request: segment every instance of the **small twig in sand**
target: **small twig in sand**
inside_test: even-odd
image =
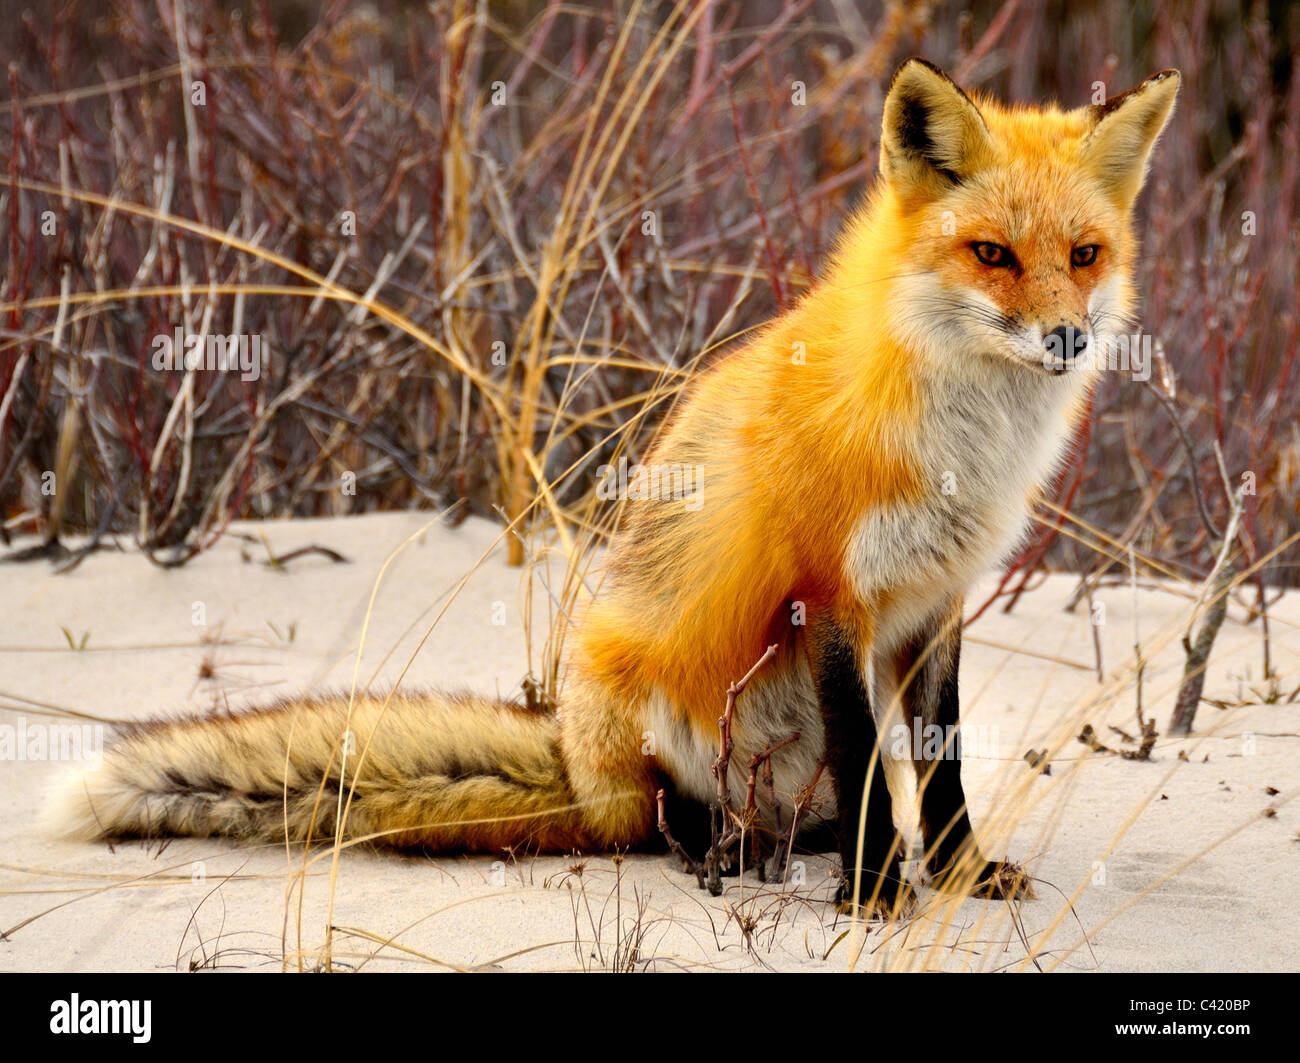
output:
[[[802,735],[796,731],[786,738],[755,755],[750,759],[745,805],[738,818],[743,831],[750,830],[752,863],[758,871],[761,881],[765,881],[760,845],[760,838],[758,832],[752,829],[758,818],[758,809],[756,801],[756,792],[759,766],[765,767],[766,780],[769,790],[774,790],[772,779],[771,758],[774,753],[799,739]],[[779,809],[774,799],[773,807]]]
[[[669,846],[670,850],[678,855],[695,876],[701,889],[705,888],[704,870],[672,835],[667,822],[665,807],[665,793],[664,789],[658,789],[656,796],[658,811],[658,828]]]
[[[734,745],[731,732],[736,700],[759,670],[776,655],[777,646],[773,643],[743,677],[729,685],[724,713],[719,719],[719,754],[712,767],[717,784],[717,799],[710,807],[712,844],[704,860],[709,892],[715,896],[721,894],[721,875],[724,856],[739,837],[746,824],[731,808],[727,775]]]
[[[269,545],[268,550],[270,556],[261,563],[270,567],[278,569],[282,568],[290,562],[304,556],[319,554],[336,563],[347,563],[348,559],[343,555],[332,549],[321,545],[311,544],[278,556],[270,552]]]
[[[730,756],[733,749],[731,734],[731,726],[737,697],[742,693],[758,670],[776,655],[777,645],[769,645],[765,652],[741,680],[732,683],[728,688],[726,704],[723,716],[718,721],[720,736],[720,751],[712,770],[718,785],[718,803],[723,806],[729,801],[727,778]]]
[[[797,791],[794,797],[791,823],[785,839],[784,847],[778,842],[772,865],[769,871],[769,880],[779,879],[784,884],[795,839],[801,825],[801,820],[813,801],[817,787],[825,768],[824,759],[818,765],[811,779]]]
[[[1169,729],[1170,734],[1185,735],[1190,734],[1203,689],[1208,658],[1227,611],[1227,597],[1234,580],[1234,569],[1229,559],[1230,552],[1237,538],[1243,507],[1243,488],[1238,489],[1232,497],[1232,512],[1213,569],[1204,583],[1182,639],[1186,659],[1182,682]],[[1196,618],[1207,598],[1209,603],[1201,628],[1193,634]]]
[[[1085,583],[1085,595],[1087,603],[1094,650],[1097,676],[1099,684],[1104,682],[1104,670],[1099,628],[1092,597],[1092,587]]]
[[[1091,724],[1085,724],[1081,732],[1077,737],[1078,741],[1088,746],[1092,751],[1102,753],[1115,753],[1116,751],[1102,744],[1097,737],[1095,730]]]
[[[1024,755],[1024,759],[1030,767],[1037,770],[1039,774],[1051,775],[1051,763],[1046,749],[1041,750],[1030,748]]]
[[[1149,760],[1151,751],[1154,747],[1157,733],[1154,721],[1146,718],[1143,711],[1143,685],[1146,663],[1140,640],[1139,615],[1135,556],[1131,543],[1128,552],[1133,604],[1134,648],[1136,668],[1135,677],[1135,711],[1142,739],[1139,749],[1135,751],[1122,751],[1120,755],[1128,759]]]

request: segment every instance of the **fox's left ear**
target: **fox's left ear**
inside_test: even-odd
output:
[[[1180,84],[1180,73],[1170,68],[1153,75],[1135,88],[1087,109],[1094,124],[1082,147],[1083,164],[1103,186],[1109,196],[1124,210],[1131,207],[1142,185],[1149,156],[1173,109]]]

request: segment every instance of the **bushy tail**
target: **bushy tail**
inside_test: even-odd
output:
[[[251,713],[129,724],[105,754],[101,767],[68,780],[51,811],[55,826],[63,834],[88,839],[124,836],[219,835],[262,841],[334,837],[342,788],[346,838],[374,835],[377,844],[459,851],[498,852],[507,845],[562,852],[586,846],[580,813],[566,779],[558,748],[558,723],[554,716],[473,696],[438,693],[425,697],[357,698],[349,719],[347,697],[292,701]]]

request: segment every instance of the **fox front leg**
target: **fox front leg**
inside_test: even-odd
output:
[[[958,676],[960,659],[962,603],[960,599],[939,610],[911,636],[893,656],[894,677],[909,730],[908,743],[916,773],[927,866],[937,889],[975,892],[975,896],[1032,898],[1033,894],[1024,871],[1016,865],[987,859],[979,845],[970,820],[961,775],[962,756],[959,713]]]
[[[893,821],[892,804],[883,766],[877,729],[872,715],[863,666],[866,656],[850,628],[825,617],[811,626],[809,645],[810,661],[825,730],[825,757],[834,787],[837,811],[837,829],[843,878],[837,897],[841,911],[853,912],[854,903],[868,917],[887,917],[910,912],[915,902],[914,893],[899,872],[897,856],[901,845]]]

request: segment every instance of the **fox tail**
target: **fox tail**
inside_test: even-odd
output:
[[[343,819],[342,836],[396,847],[495,853],[510,846],[557,852],[588,848],[583,816],[564,774],[556,716],[467,694],[438,694],[358,697],[350,707],[346,697],[294,700],[257,711],[126,725],[105,752],[101,766],[67,779],[51,806],[52,825],[62,835],[93,840],[127,836],[224,835],[253,842],[334,837]]]

